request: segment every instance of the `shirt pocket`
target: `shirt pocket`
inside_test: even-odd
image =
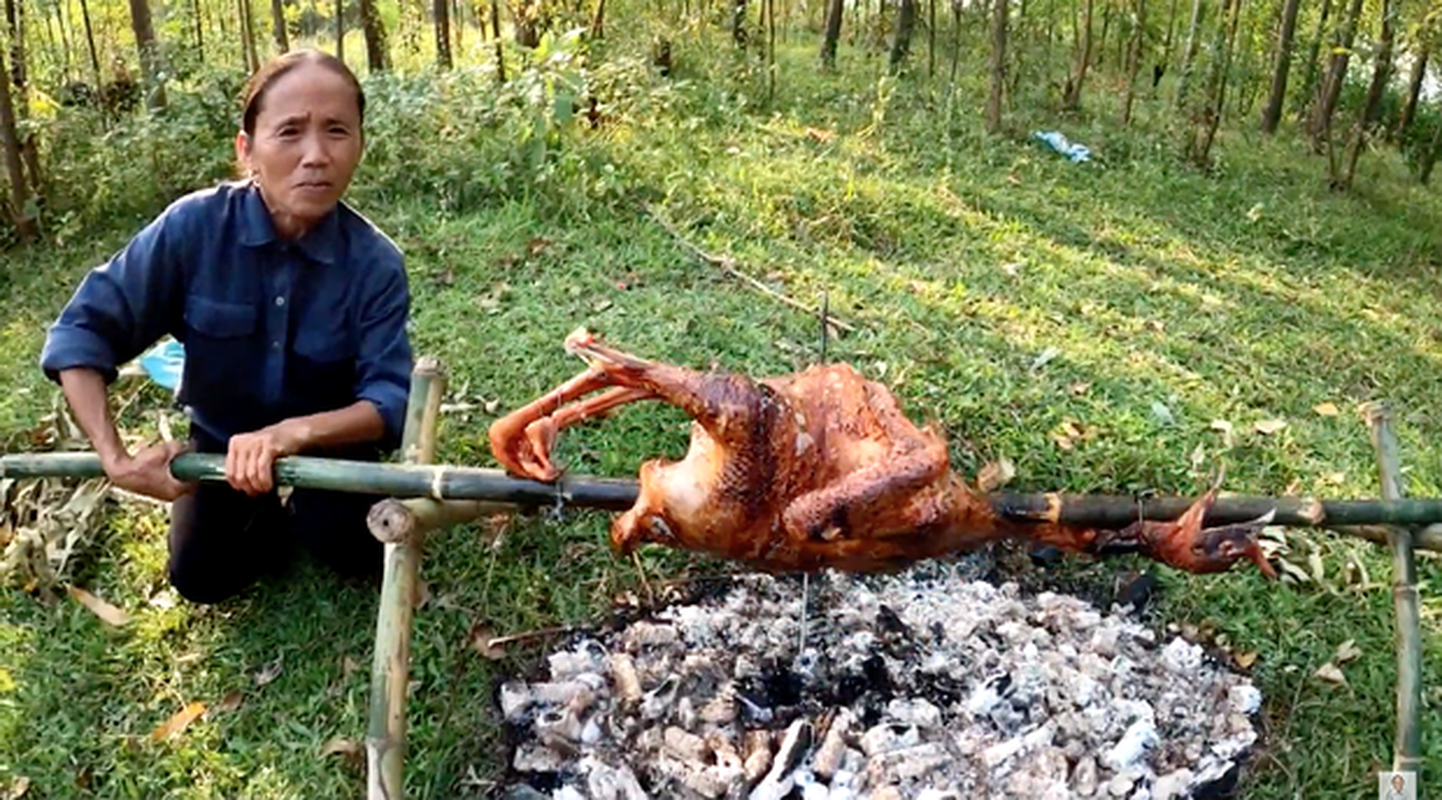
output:
[[[203,337],[215,339],[231,339],[251,336],[255,332],[257,311],[255,305],[218,300],[199,295],[192,295],[187,298],[185,310],[186,325]]]

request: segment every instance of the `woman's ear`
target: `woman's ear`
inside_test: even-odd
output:
[[[249,136],[242,130],[237,133],[235,140],[235,150],[237,163],[241,166],[242,170],[248,175],[254,173],[254,168],[251,162],[251,152]]]

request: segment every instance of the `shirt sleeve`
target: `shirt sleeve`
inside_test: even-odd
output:
[[[87,366],[101,372],[107,385],[117,377],[118,366],[134,358],[172,327],[172,319],[178,315],[178,301],[183,291],[180,221],[172,206],[151,222],[107,262],[89,271],[48,331],[40,358],[40,366],[49,379],[58,383],[61,370]]]
[[[399,446],[403,428],[412,368],[412,355],[407,329],[410,305],[407,278],[398,256],[393,265],[388,258],[384,269],[366,298],[360,314],[360,343],[357,370],[357,398],[373,402],[385,422],[385,432],[382,444],[387,450]]]

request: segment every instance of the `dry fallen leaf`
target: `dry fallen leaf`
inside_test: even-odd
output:
[[[1319,583],[1323,582],[1325,575],[1325,570],[1323,561],[1320,554],[1314,550],[1308,554],[1308,565],[1313,579]]]
[[[495,638],[494,631],[487,623],[477,622],[470,628],[469,637],[471,646],[484,657],[491,660],[497,660],[504,657],[505,653],[504,648],[491,646],[491,640]]]
[[[1287,422],[1280,419],[1270,419],[1258,421],[1254,425],[1254,429],[1258,432],[1267,435],[1275,434],[1283,429],[1287,426]]]
[[[1345,472],[1332,472],[1324,476],[1324,481],[1331,484],[1338,485],[1344,484],[1346,480],[1346,476]]]
[[[1330,402],[1324,402],[1314,407],[1315,413],[1322,416],[1338,416],[1339,410],[1335,403]]]
[[[528,250],[531,255],[537,255],[546,249],[552,243],[544,237],[533,237],[528,244]]]
[[[342,660],[343,677],[348,678],[355,672],[360,669],[360,663],[353,657],[347,654]]]
[[[1286,496],[1296,496],[1300,494],[1303,487],[1303,483],[1301,479],[1293,479],[1284,490],[1283,495]]]
[[[205,704],[200,702],[193,702],[176,713],[152,732],[151,736],[152,740],[160,740],[181,732],[205,712],[206,708]]]
[[[258,687],[263,686],[275,680],[283,671],[282,659],[278,657],[275,661],[262,668],[254,677]]]
[[[1344,664],[1361,656],[1362,652],[1356,645],[1354,640],[1348,639],[1338,646],[1335,658],[1337,664]]]
[[[211,708],[211,713],[216,714],[232,712],[240,708],[243,702],[243,694],[237,689],[227,693],[219,704]]]
[[[1345,677],[1339,667],[1329,662],[1319,667],[1314,674],[1315,677],[1321,680],[1341,686],[1348,685]]]
[[[4,796],[6,800],[19,800],[28,790],[30,784],[30,780],[27,776],[19,775],[13,781],[8,791]]]
[[[1256,662],[1258,655],[1257,651],[1247,651],[1236,654],[1235,659],[1237,666],[1243,669],[1248,669]]]
[[[130,621],[127,613],[85,590],[72,585],[66,588],[70,595],[108,624],[117,627],[125,625]]]
[[[979,492],[989,493],[1009,483],[1015,476],[1015,468],[1011,461],[1003,455],[998,461],[988,463],[980,469],[977,480]]]
[[[343,737],[333,737],[322,746],[319,755],[323,758],[333,755],[341,755],[346,762],[353,768],[361,768],[364,764],[365,755],[363,746],[357,741]]]
[[[1091,384],[1087,382],[1075,382],[1069,387],[1069,391],[1075,396],[1080,396],[1084,395],[1089,391]]]
[[[431,597],[428,582],[418,579],[413,588],[413,607],[416,609],[421,609],[430,601]]]

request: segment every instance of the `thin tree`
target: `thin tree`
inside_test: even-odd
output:
[[[900,9],[895,33],[889,59],[890,70],[894,73],[900,69],[901,65],[910,53],[911,39],[914,27],[916,14],[916,5],[915,0],[900,0]]]
[[[1318,21],[1309,45],[1306,63],[1307,68],[1301,89],[1302,97],[1311,98],[1315,96],[1318,65],[1321,45],[1326,32],[1327,24],[1334,0],[1323,0],[1322,6]],[[1310,100],[1304,102],[1304,108],[1310,107]]]
[[[837,46],[841,30],[844,7],[844,0],[829,0],[827,6],[827,12],[824,36],[820,56],[822,67],[830,72],[835,69],[836,55]]]
[[[1174,106],[1179,111],[1185,108],[1197,54],[1200,46],[1201,27],[1205,13],[1205,0],[1194,0],[1190,17],[1185,48],[1174,99]]]
[[[335,19],[336,51],[336,57],[344,63],[345,58],[344,51],[345,49],[344,42],[346,30],[344,18],[344,0],[335,0]]]
[[[453,68],[453,63],[450,45],[449,16],[449,0],[434,0],[433,7],[434,30],[437,53],[437,64],[441,70],[448,70]]]
[[[1241,0],[1231,0],[1228,4],[1226,24],[1218,27],[1217,37],[1213,49],[1217,56],[1213,63],[1209,81],[1208,93],[1198,127],[1189,144],[1189,159],[1203,169],[1210,167],[1210,154],[1225,106],[1225,96],[1240,14]]]
[[[1130,124],[1135,94],[1137,78],[1141,65],[1143,44],[1146,26],[1146,0],[1136,0],[1135,15],[1127,60],[1128,81],[1121,120],[1123,127]]]
[[[1268,101],[1263,113],[1261,128],[1264,134],[1274,134],[1279,124],[1284,104],[1290,66],[1295,27],[1299,6],[1299,0],[1285,0],[1276,46],[1272,81]]]
[[[29,95],[26,65],[25,34],[25,19],[22,6],[14,0],[4,0],[6,18],[8,23],[11,47],[11,64],[10,79],[14,87],[14,102],[17,130],[25,129],[24,123],[28,115]],[[38,196],[43,196],[43,181],[35,135],[31,130],[20,137],[20,154],[24,163],[32,191]]]
[[[386,33],[383,22],[376,8],[375,0],[359,0],[363,36],[365,41],[367,57],[367,64],[369,72],[383,72],[388,70],[390,66],[386,44]]]
[[[161,75],[159,56],[152,24],[148,0],[129,0],[132,26],[147,87],[147,104],[152,111],[163,110],[167,104],[166,94]]]
[[[15,111],[11,96],[10,81],[0,79],[0,146],[3,150],[6,163],[10,193],[9,203],[12,221],[20,242],[27,244],[34,242],[38,237],[38,226],[30,214],[30,201],[22,163],[21,144],[17,134]],[[0,74],[5,73],[5,57],[0,51]]]
[[[1006,79],[1006,56],[1008,13],[1008,0],[993,0],[994,6],[992,29],[992,47],[990,63],[991,71],[991,90],[986,109],[986,129],[988,133],[997,133],[1001,130],[1003,96]]]
[[[286,53],[290,49],[286,27],[283,0],[271,0],[271,8],[274,40],[279,53]]]
[[[1354,41],[1357,24],[1363,7],[1363,0],[1353,0],[1346,17],[1335,41],[1328,70],[1316,102],[1310,128],[1315,152],[1321,152],[1324,143],[1330,143],[1331,123],[1343,87]]]
[[[1407,93],[1397,121],[1388,135],[1395,140],[1400,139],[1413,121],[1429,62],[1432,43],[1431,31],[1419,30],[1418,35],[1419,52],[1415,55],[1409,76]]]
[[[255,41],[253,26],[253,15],[250,0],[237,0],[237,16],[240,26],[241,42],[246,70],[252,73],[258,70],[260,66],[260,61]]]
[[[1081,39],[1078,48],[1078,59],[1073,76],[1068,79],[1064,105],[1067,110],[1077,110],[1080,106],[1082,88],[1092,56],[1092,23],[1094,7],[1094,0],[1086,0],[1084,17],[1077,34]]]
[[[1351,186],[1361,151],[1368,138],[1368,133],[1378,114],[1382,97],[1390,77],[1392,68],[1392,57],[1395,38],[1395,18],[1397,11],[1397,0],[1382,0],[1381,27],[1372,80],[1363,106],[1354,125],[1346,157],[1346,165],[1340,176],[1333,181],[1333,187],[1340,191],[1347,191]]]

